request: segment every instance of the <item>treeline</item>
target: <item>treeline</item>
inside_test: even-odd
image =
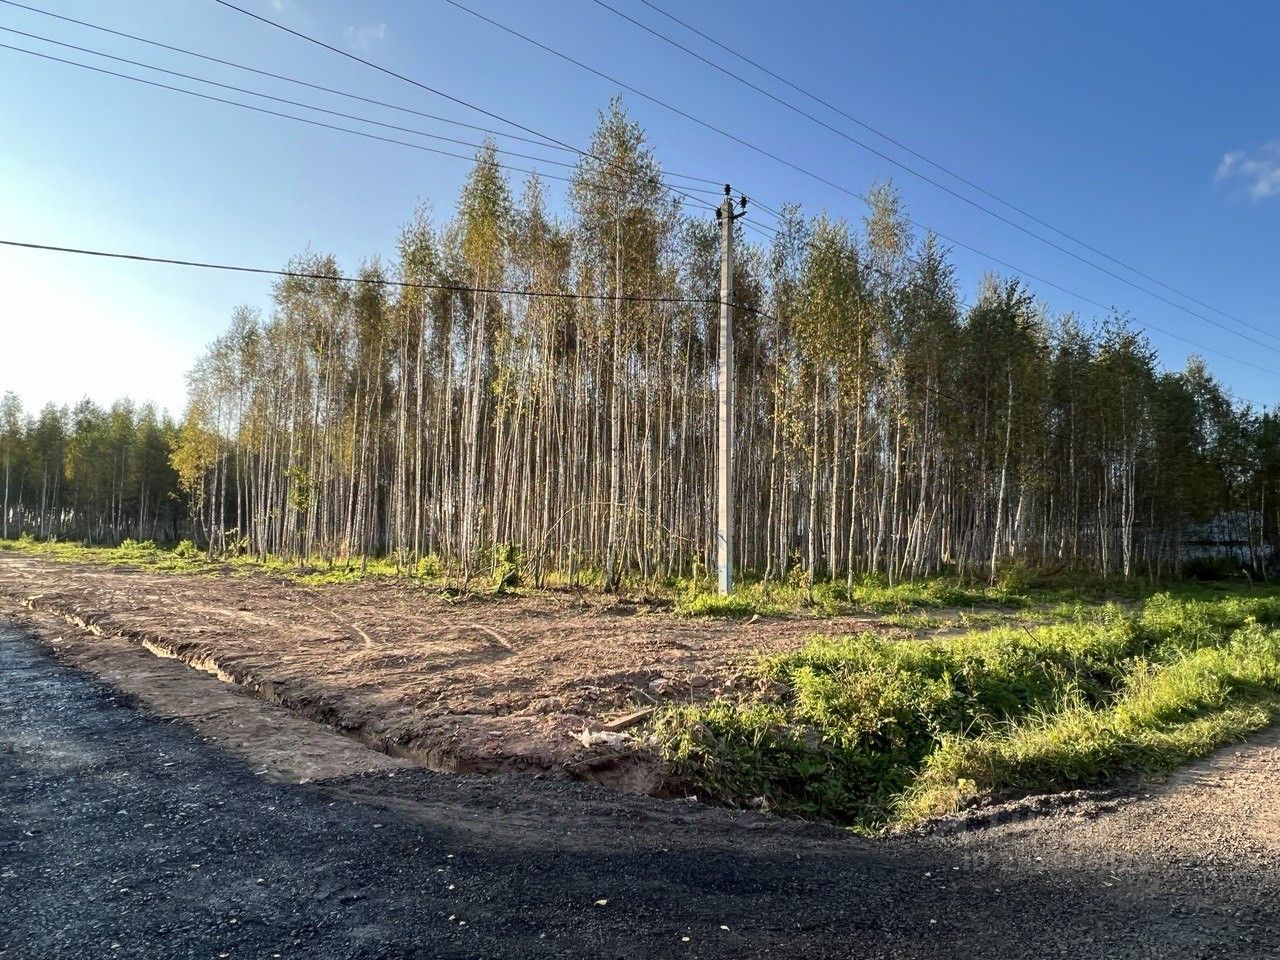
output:
[[[641,132],[616,105],[605,114],[570,189],[567,220],[550,214],[536,178],[515,197],[491,150],[481,151],[451,221],[435,227],[421,211],[403,228],[395,263],[367,262],[360,283],[290,278],[278,283],[269,317],[244,308],[196,369],[176,463],[207,537],[222,551],[232,530],[241,549],[330,558],[390,554],[407,566],[430,554],[465,574],[517,559],[533,579],[587,572],[613,584],[626,572],[650,579],[695,572],[711,563],[714,485],[717,227],[708,210],[682,208],[657,184],[662,173]],[[949,568],[983,576],[1007,557],[1122,574],[1169,572],[1183,557],[1186,525],[1230,510],[1245,513],[1256,566],[1277,533],[1277,425],[1272,415],[1236,407],[1197,361],[1180,374],[1159,371],[1150,344],[1119,317],[1091,326],[1053,315],[1015,280],[986,279],[973,306],[961,305],[947,252],[931,237],[913,237],[893,190],[881,187],[859,227],[786,208],[768,245],[741,242],[735,270],[738,562],[767,576],[853,577],[872,570],[903,578]],[[384,281],[578,294],[581,300],[389,286]],[[332,278],[341,272],[331,257],[309,255],[290,264],[298,272]]]
[[[180,536],[187,513],[170,460],[177,438],[176,424],[149,405],[139,407],[124,399],[105,409],[86,399],[73,407],[47,405],[37,414],[26,414],[18,396],[7,391],[0,402],[0,484],[3,488],[0,538],[15,538],[24,535],[40,539],[76,539],[91,543],[114,545],[127,538],[171,541]]]
[[[599,581],[703,574],[713,562],[718,229],[710,210],[685,204],[660,185],[662,172],[641,131],[615,103],[605,115],[571,184],[565,214],[553,214],[536,177],[513,189],[490,147],[480,151],[452,219],[437,225],[420,209],[401,231],[394,262],[367,261],[351,283],[329,255],[300,255],[276,286],[269,314],[242,307],[196,367],[171,457],[194,539],[215,553],[280,554],[345,563],[383,554],[410,570],[427,557],[464,577],[513,566],[534,583],[553,577]],[[1181,372],[1162,372],[1146,339],[1122,317],[1055,316],[1016,280],[987,277],[972,305],[961,303],[948,253],[932,236],[914,236],[892,188],[880,187],[857,225],[784,207],[766,244],[753,242],[738,222],[735,426],[738,565],[774,579],[853,579],[871,570],[899,579],[947,570],[984,578],[1007,560],[1124,575],[1167,575],[1189,555],[1188,526],[1230,514],[1242,532],[1241,558],[1261,573],[1280,530],[1280,428],[1273,414],[1237,405],[1196,360]],[[497,290],[532,290],[573,296],[529,297]]]

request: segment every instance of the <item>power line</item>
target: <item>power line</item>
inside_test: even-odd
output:
[[[0,30],[61,47],[191,81],[333,116],[480,150],[482,144],[380,121],[360,115],[350,114],[324,107],[280,97],[254,90],[205,78],[88,48],[12,28],[0,26]],[[495,147],[497,151],[508,156],[525,159],[573,170],[576,164],[520,152],[503,147]],[[673,185],[660,180],[661,184],[673,190],[715,193],[720,191],[705,188]],[[121,74],[113,74],[126,79],[140,79]],[[70,65],[88,66],[70,61],[61,61]],[[563,149],[546,144],[548,148]],[[169,88],[179,92],[192,92]]]
[[[848,112],[837,105],[784,77],[757,61],[748,57],[649,0],[639,0],[646,6],[725,52],[918,159],[1024,217],[1123,268],[1197,305],[1265,335],[1277,337],[1273,332],[1244,320],[1194,297],[1115,257],[1009,201]],[[849,139],[846,135],[734,73],[600,0],[594,0],[597,4],[705,63]],[[947,188],[856,140],[851,140],[901,168],[943,189]]]
[[[522,296],[539,298],[705,305],[719,306],[723,302],[717,298],[678,297],[650,295],[593,294],[562,291],[546,291],[407,281],[279,269],[82,248],[71,247],[5,239],[0,239],[0,245],[16,248],[110,259],[222,271],[303,279],[318,279],[416,289]],[[746,311],[776,323],[779,319],[769,312],[734,301],[734,308]]]
[[[537,137],[542,138],[577,154],[611,166],[617,166],[587,151],[466,100],[447,93],[439,89],[309,35],[293,29],[279,22],[255,13],[226,0],[214,0],[220,5],[313,44],[433,94],[444,98]],[[685,174],[670,174],[681,178],[710,185],[719,186],[722,181]]]
[[[3,4],[157,48],[273,79],[376,106],[550,149],[566,151],[581,156],[590,156],[585,151],[539,134],[535,137],[527,137],[422,111],[403,105],[365,96],[203,53],[50,11],[14,0],[0,0]],[[671,189],[719,194],[721,185],[718,180],[667,170],[665,176],[716,186],[712,189],[666,183]],[[12,32],[104,56],[156,70],[164,69],[147,64],[114,57],[110,55],[16,30]],[[227,86],[197,77],[192,79],[216,85]],[[361,117],[363,122],[378,123]],[[251,91],[256,96],[268,96]],[[470,109],[477,109],[463,102]]]
[[[538,48],[639,96],[702,127],[823,184],[861,201],[868,202],[866,196],[723,128],[695,116],[663,99],[642,90],[467,6],[458,0],[443,0],[448,4]],[[1125,278],[1031,232],[1021,225],[993,213],[997,217],[1059,249],[1073,257],[1152,297],[1235,336],[1277,353],[1280,349],[1237,331]],[[998,263],[1005,262],[912,219],[911,223],[918,228],[931,232],[951,243]],[[227,0],[216,1],[227,5]]]
[[[1125,318],[1127,322],[1131,322],[1141,331],[1154,332],[1179,341],[1198,350],[1257,370],[1272,376],[1280,376],[1280,371],[1274,371],[1244,359],[1215,349],[1150,323],[1142,323]],[[1112,312],[1113,308],[1053,283],[1034,274],[1026,273],[1000,260],[995,262],[1038,282],[1047,284],[1068,294],[1107,312]],[[898,278],[891,272],[874,264],[859,261],[859,269],[867,270],[885,280],[892,282]],[[958,306],[972,311],[976,306],[957,299]],[[761,311],[751,311],[763,317],[778,322],[777,318]]]
[[[602,302],[626,302],[706,306],[721,306],[720,298],[709,298],[549,291],[409,281],[260,267],[55,245],[5,239],[0,239],[0,245],[13,248],[125,261],[297,279],[322,280],[408,289],[423,289],[454,293],[490,294],[561,300],[588,300]],[[778,317],[766,311],[735,301],[732,306],[778,324]],[[1280,376],[1280,372],[1269,370],[1224,354],[1219,355],[1275,376]],[[963,402],[935,388],[928,389],[958,403]],[[1216,352],[1187,340],[1192,345],[1211,353]],[[1265,405],[1247,400],[1262,409]],[[1232,395],[1237,400],[1245,399]]]
[[[0,48],[157,88],[190,96],[308,125],[469,162],[474,162],[475,157],[438,148],[342,126],[236,101],[126,74],[7,44],[0,43]],[[570,183],[572,177],[545,172],[495,161],[495,166],[508,171]],[[706,201],[664,184],[684,199],[676,198],[676,202],[681,203],[691,200],[713,210]],[[566,166],[559,162],[522,154],[514,154],[554,165]],[[499,153],[510,152],[497,147]]]
[[[930,383],[922,384],[907,377],[897,376],[904,385],[917,388],[951,401],[963,407],[970,402],[957,397]],[[1247,403],[1265,411],[1268,405],[1242,397],[1223,387],[1219,384],[1219,388],[1225,396],[1240,403]],[[777,317],[769,313],[735,303],[735,309],[741,309],[776,323],[780,322]],[[957,299],[957,305],[969,310],[975,309],[973,305]],[[1165,366],[1163,372],[1177,375],[1179,373]],[[1063,435],[1055,430],[1052,435],[1059,438]]]
[[[781,232],[773,228],[753,223],[750,221],[744,221],[744,227],[751,229],[758,233],[767,240],[772,241],[776,239]]]
[[[934,231],[935,235],[949,243],[954,243],[1021,276],[1049,286],[1069,296],[1106,312],[1114,312],[1115,308],[1035,274],[1022,270],[1007,262],[982,252]],[[1252,362],[1215,349],[1153,324],[1131,321],[1140,330],[1157,333],[1178,341],[1203,352],[1273,375],[1280,374]],[[745,227],[754,230],[767,240],[775,239],[782,234],[780,230],[762,226],[744,220]],[[868,263],[860,262],[859,267],[891,282],[896,279],[892,272]],[[958,300],[961,308],[972,310],[974,305]],[[751,311],[776,322],[777,318],[759,311]],[[781,213],[774,212],[781,222]],[[760,206],[759,201],[752,201],[755,205]]]
[[[675,297],[671,296],[589,293],[475,286],[386,279],[259,267],[53,245],[0,238],[0,245],[15,248],[127,261],[299,279],[310,279],[458,293],[505,295],[551,299],[719,306],[719,298]],[[735,304],[735,308],[749,310],[753,308]]]
[[[0,44],[0,48],[4,48],[58,62],[105,74],[135,81],[141,83],[160,88],[226,104],[239,107],[257,112],[305,123],[328,129],[347,133],[372,139],[404,146],[458,159],[467,160],[471,160],[472,158],[462,155],[429,147],[419,144],[410,143],[392,138],[384,137],[378,135],[325,123],[307,118],[299,117],[293,115],[267,109],[237,102],[192,91],[131,76],[76,62],[62,59],[57,57],[3,44]],[[1046,278],[1040,277],[1027,271],[1021,270],[1014,265],[988,254],[962,242],[949,237],[920,224],[915,221],[911,221],[913,224],[922,229],[929,230],[939,237],[947,242],[954,244],[1005,267],[1008,269],[1059,290],[1071,296],[1104,310],[1111,309],[1098,301],[1094,300],[1051,281]],[[1225,359],[1274,375],[1280,375],[1275,373],[1249,361],[1238,358],[1207,347],[1194,341],[1151,324],[1144,324],[1145,328],[1162,334],[1171,338],[1187,344],[1198,349],[1224,358]],[[217,0],[217,2],[246,14],[254,18],[276,26],[280,26],[281,29],[309,40],[312,39],[296,32],[257,15],[244,11],[232,4],[226,2],[226,0]],[[334,51],[353,58],[363,63],[368,63],[378,69],[383,69],[372,63],[333,47],[318,40],[313,40],[318,44]],[[499,167],[521,173],[532,174],[537,172],[504,164],[497,164]],[[568,180],[571,178],[561,177],[552,174],[538,174],[552,179],[563,180]],[[591,154],[573,147],[566,146],[566,148],[585,156],[592,156]],[[99,252],[66,250],[66,252],[84,252],[102,256],[109,256],[109,254]],[[455,0],[445,0],[469,12],[473,12],[455,2]],[[748,224],[767,236],[765,232],[768,228],[755,227],[754,225]],[[867,198],[858,194],[851,194],[865,202]],[[495,115],[504,122],[509,122],[514,124],[514,121],[509,121],[505,118]],[[531,128],[523,128],[531,131],[536,135],[543,136],[536,131],[532,131]],[[579,64],[586,69],[599,73],[592,68]],[[706,203],[696,198],[688,198],[696,200],[700,203]],[[502,26],[494,21],[488,21],[498,26]],[[565,56],[555,51],[550,51],[560,56]],[[643,96],[648,96],[638,91],[633,91]],[[530,40],[530,42],[543,46],[536,41]],[[836,187],[847,192],[851,192],[844,188]],[[0,2],[11,2],[11,0],[0,0]],[[409,80],[407,81],[418,85],[415,81]],[[201,264],[189,264],[195,266],[201,266]],[[773,231],[774,235],[777,236],[777,231]],[[393,76],[399,76],[398,74],[392,73]],[[702,123],[691,117],[696,122]],[[784,160],[780,162],[790,163]],[[481,19],[488,19],[481,16]],[[163,262],[161,259],[156,262]],[[132,258],[126,256],[125,259]],[[730,133],[725,135],[732,136]],[[514,293],[515,291],[507,291]],[[717,128],[712,127],[713,130]]]
[[[287,105],[314,111],[337,117],[476,149],[480,149],[482,144],[388,123],[315,105],[280,97],[246,88],[213,80],[88,48],[8,27],[0,26],[0,31],[17,34],[24,37],[136,67],[151,70],[171,76]],[[500,152],[510,156],[572,169],[574,164],[510,150],[505,148],[498,148]],[[113,74],[126,79],[139,79],[122,74]],[[69,61],[61,61],[70,65],[87,66]]]
[[[540,137],[584,157],[593,159],[610,167],[618,168],[617,164],[497,113],[450,94],[367,59],[334,46],[320,39],[301,32],[225,0],[214,0],[222,6],[371,68],[430,93],[442,97],[535,136]],[[672,174],[681,178],[717,185],[720,181],[684,174]],[[669,189],[688,197],[680,190],[668,185]]]
[[[447,93],[439,89],[315,38],[295,30],[283,24],[238,6],[225,0],[214,0],[219,4],[246,16],[319,46],[432,94],[443,98],[511,126],[531,135],[543,138],[576,153],[583,153],[578,148],[471,102]]]
[[[31,39],[137,67],[255,97],[397,131],[477,149],[483,145],[472,142],[416,129],[388,123],[360,115],[351,114],[242,87],[162,67],[152,64],[61,41],[41,35],[1,26],[0,31],[16,34]],[[514,157],[531,160],[567,169],[574,169],[576,164],[520,152],[504,147],[497,147],[498,152]],[[690,196],[689,191],[718,194],[718,190],[681,184],[672,184],[658,178],[656,182],[688,199],[697,199]],[[45,57],[62,63],[87,69],[98,69],[88,65],[58,58]],[[566,149],[519,136],[519,140],[552,149]],[[105,70],[111,75],[141,83],[149,83],[140,78]],[[162,88],[195,96],[203,96],[195,92],[160,84]],[[0,44],[8,49],[37,56],[47,56],[36,52]],[[511,136],[486,128],[463,124],[499,136]],[[214,98],[220,102],[247,107],[247,105]],[[345,128],[329,127],[344,132],[360,133]],[[714,209],[712,204],[704,202],[708,209]],[[309,86],[315,86],[302,81],[294,81]],[[13,0],[0,0],[0,3],[9,3]],[[422,116],[435,117],[428,113]],[[521,168],[511,168],[519,172]],[[668,173],[669,177],[677,175]],[[303,119],[289,116],[292,119]]]
[[[570,148],[538,138],[527,137],[426,112],[405,106],[314,83],[294,77],[265,70],[104,26],[10,0],[0,0],[4,4],[104,33],[183,55],[277,80],[415,116],[552,149],[576,152]]]
[[[472,157],[436,148],[314,120],[152,81],[1,43],[0,49],[6,49],[167,90],[311,125],[466,161],[473,161]],[[977,250],[942,234],[936,234],[943,239],[956,244],[1026,277],[1054,288],[1105,311],[1111,309],[1100,302],[1084,296],[1038,275],[1021,270],[1014,265]],[[1280,374],[1248,361],[1205,346],[1190,339],[1148,323],[1143,327],[1220,357],[1276,376]],[[571,178],[496,162],[496,166],[510,171],[568,182]],[[746,223],[766,237],[768,228]],[[67,250],[67,252],[84,252],[102,256],[112,256],[101,252]],[[699,198],[690,198],[701,204],[711,206]],[[122,259],[146,259],[124,255]],[[157,262],[164,262],[162,258],[157,258]]]

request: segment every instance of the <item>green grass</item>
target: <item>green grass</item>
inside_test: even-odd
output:
[[[213,568],[204,559],[204,555],[186,540],[173,549],[158,548],[152,541],[126,540],[116,547],[90,546],[75,542],[65,542],[54,540],[38,541],[24,535],[16,540],[0,540],[0,550],[26,553],[58,560],[113,565],[141,566],[162,571],[193,573]]]
[[[702,796],[735,806],[760,803],[784,813],[827,819],[871,830],[957,810],[976,799],[1004,791],[1048,791],[1094,785],[1169,769],[1280,718],[1280,598],[1273,589],[1241,595],[1195,588],[1155,595],[1138,605],[1069,605],[1048,610],[1044,625],[995,626],[947,639],[889,639],[871,634],[815,639],[800,651],[764,660],[758,667],[765,695],[668,709],[654,725],[677,783]]]
[[[911,611],[913,612],[884,614],[881,618],[881,622],[891,626],[899,627],[903,629],[917,631],[935,631],[949,628],[958,623],[958,618],[954,619],[942,617],[921,611]]]
[[[921,630],[1072,620],[1085,608],[1081,601],[1115,598],[1140,601],[1162,588],[1142,581],[1120,581],[1073,574],[1033,575],[1020,566],[1011,566],[994,585],[963,583],[951,576],[937,576],[889,585],[881,576],[862,577],[848,590],[844,581],[818,582],[809,591],[795,570],[787,581],[765,583],[748,571],[728,598],[713,593],[706,579],[672,577],[657,581],[624,576],[619,591],[669,604],[679,616],[717,618],[748,618],[754,615],[797,616],[875,615],[906,629]],[[409,570],[384,557],[309,558],[303,561],[279,556],[235,555],[212,559],[188,540],[171,549],[146,541],[127,541],[116,547],[55,540],[37,541],[25,535],[17,540],[0,540],[0,548],[74,562],[137,566],[163,572],[224,574],[251,571],[265,572],[310,584],[344,583],[372,577],[408,578],[435,588],[461,587],[459,577],[437,556],[423,557]],[[482,563],[466,585],[471,592],[522,593],[530,589],[530,572],[517,548],[499,546],[496,564]],[[572,575],[548,570],[542,578],[546,589],[576,588],[605,589],[603,571],[583,566]],[[1213,598],[1231,595],[1236,583],[1180,583],[1179,595]]]
[[[889,585],[880,578],[867,577],[855,582],[851,591],[843,581],[816,583],[811,591],[796,583],[763,583],[755,580],[738,584],[729,596],[721,596],[700,585],[686,585],[678,595],[676,612],[688,616],[719,617],[744,617],[754,615],[783,615],[802,613],[824,616],[864,614],[901,614],[928,609],[985,607],[1021,607],[1031,602],[1026,592],[1004,584],[994,586],[962,584],[954,578],[937,577]]]
[[[16,540],[0,540],[0,549],[26,553],[62,561],[119,566],[134,566],[160,572],[191,574],[264,572],[312,585],[349,582],[372,577],[412,576],[430,584],[442,583],[438,561],[430,556],[419,561],[416,570],[408,571],[388,559],[374,559],[331,562],[319,556],[304,562],[273,556],[263,559],[256,556],[242,555],[210,560],[204,552],[185,540],[172,549],[158,546],[151,541],[126,540],[118,546],[103,546],[56,540],[38,541],[25,536]]]
[[[993,585],[961,581],[953,576],[941,575],[889,584],[882,576],[869,575],[856,580],[850,590],[844,580],[817,582],[808,590],[800,577],[765,583],[751,573],[741,577],[729,597],[718,596],[706,580],[673,579],[666,586],[666,592],[675,599],[676,613],[692,617],[740,618],[755,615],[799,615],[824,616],[875,614],[909,630],[994,625],[1011,620],[1008,611],[1018,611],[1017,621],[1045,622],[1074,619],[1089,607],[1111,601],[1138,604],[1163,591],[1174,589],[1180,597],[1211,600],[1232,596],[1246,586],[1241,580],[1152,582],[1139,578],[1127,580],[1070,572],[1032,572],[1017,564],[1003,571]]]

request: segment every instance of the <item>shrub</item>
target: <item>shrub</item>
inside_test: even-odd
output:
[[[522,558],[514,545],[504,544],[495,548],[495,562],[493,576],[495,590],[500,593],[520,586],[522,582]]]
[[[189,560],[198,559],[204,554],[191,539],[183,539],[174,547],[173,552],[178,558]]]

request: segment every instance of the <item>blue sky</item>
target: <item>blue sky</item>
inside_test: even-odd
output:
[[[1269,332],[1280,334],[1276,234],[1280,219],[1280,73],[1274,58],[1280,8],[1271,3],[1046,3],[921,0],[914,3],[654,0],[699,27],[1020,207],[1186,293]],[[0,238],[274,267],[306,248],[333,253],[351,270],[371,254],[391,255],[397,229],[421,198],[447,217],[468,164],[208,103],[0,49]],[[1250,330],[1194,304],[1185,305],[1273,348],[1239,338],[1107,276],[958,201],[696,62],[587,0],[463,0],[469,5],[855,191],[892,176],[916,220],[1099,302],[1236,359],[1205,353],[1211,368],[1235,393],[1264,404],[1280,398],[1273,372],[1280,371],[1280,338]],[[0,389],[16,389],[30,406],[128,394],[181,412],[184,371],[240,303],[268,306],[268,279],[109,262],[0,248]],[[345,3],[334,0],[239,0],[245,6],[567,141],[585,145],[600,108],[618,88],[500,32],[442,1]],[[29,0],[33,5],[155,39],[454,118],[486,123],[465,110],[203,0]],[[624,96],[668,169],[723,179],[774,206],[789,199],[856,220],[864,212],[857,201],[632,95]],[[403,116],[312,94],[0,5],[0,25],[195,74],[412,126]],[[635,0],[608,2],[711,55],[713,51]],[[993,264],[963,249],[954,253],[966,293]],[[1053,309],[1095,316],[1100,310],[1033,281]],[[1195,348],[1153,331],[1163,362],[1177,368]],[[112,66],[9,33],[0,42]],[[825,112],[831,121],[922,170],[923,164]],[[469,135],[421,120],[416,125],[468,139]]]

